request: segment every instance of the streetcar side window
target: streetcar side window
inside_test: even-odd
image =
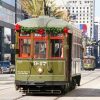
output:
[[[42,41],[36,41],[34,45],[35,49],[34,47],[34,58],[46,58],[46,42]]]
[[[20,57],[29,57],[31,54],[30,55],[31,51],[31,40],[29,39],[20,39],[19,44],[20,42]]]
[[[62,46],[62,40],[58,39],[56,40],[52,39],[51,42],[51,57],[62,57],[63,56],[62,53],[63,53]]]

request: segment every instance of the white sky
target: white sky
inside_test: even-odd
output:
[[[95,0],[95,16],[96,16],[100,17],[100,0]]]

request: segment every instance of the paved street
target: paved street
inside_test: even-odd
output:
[[[30,95],[26,96],[26,95],[21,93],[21,92],[15,90],[14,81],[14,75],[12,74],[0,74],[0,100],[100,100],[100,69],[97,69],[93,71],[82,71],[82,76],[81,85],[80,87],[76,87],[76,89],[71,91],[71,92],[68,93],[63,96],[61,95],[53,96],[55,95],[51,96],[53,95]]]

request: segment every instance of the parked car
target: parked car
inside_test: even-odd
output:
[[[0,73],[9,73],[10,71],[11,62],[9,61],[0,61]]]

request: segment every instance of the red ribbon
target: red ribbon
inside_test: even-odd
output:
[[[21,26],[18,24],[15,25],[15,30],[18,31],[21,29]]]
[[[65,27],[63,30],[64,33],[68,33],[68,31],[69,29]]]
[[[37,33],[42,35],[43,33],[44,35],[44,29],[39,29],[38,28]]]

